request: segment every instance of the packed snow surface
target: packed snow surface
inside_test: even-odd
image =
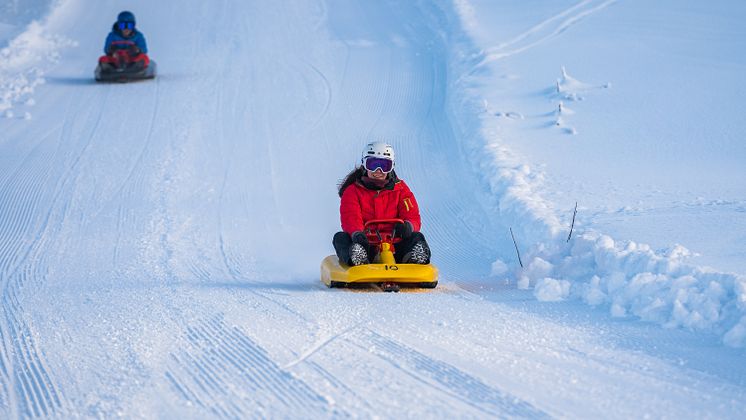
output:
[[[0,281],[3,311],[0,320],[0,416],[5,417],[317,418],[321,417],[612,418],[740,418],[746,410],[746,169],[744,106],[746,58],[746,7],[739,2],[607,1],[380,0],[129,2],[161,73],[153,82],[96,85],[92,75],[104,39],[122,5],[86,0],[0,0]],[[423,228],[442,276],[436,290],[381,291],[328,289],[319,282],[319,263],[331,250],[331,236],[339,229],[337,183],[355,164],[366,141],[389,140],[397,150],[397,172],[411,186],[422,208]]]

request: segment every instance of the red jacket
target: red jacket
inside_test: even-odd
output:
[[[421,223],[418,205],[413,194],[404,181],[396,179],[393,184],[389,184],[381,190],[370,189],[364,186],[360,180],[349,185],[342,194],[340,208],[341,224],[343,231],[351,234],[356,231],[363,231],[365,221],[376,219],[383,219],[398,218],[411,222],[414,232],[420,231]]]

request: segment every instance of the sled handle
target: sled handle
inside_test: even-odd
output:
[[[392,244],[401,241],[401,238],[395,237],[393,235],[393,226],[398,223],[404,223],[403,219],[395,218],[390,219],[374,219],[365,223],[364,228],[366,235],[371,243],[376,244],[387,243]],[[376,225],[383,225],[391,225],[391,230],[385,230],[383,235]],[[371,229],[374,225],[376,229]]]
[[[403,219],[396,218],[393,218],[389,219],[377,219],[369,220],[369,221],[365,223],[364,228],[368,228],[370,226],[368,225],[377,224],[391,224],[392,226],[397,223],[404,223]]]

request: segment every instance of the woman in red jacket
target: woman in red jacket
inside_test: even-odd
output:
[[[366,146],[362,154],[362,165],[350,172],[339,187],[339,194],[341,198],[340,211],[342,231],[334,235],[333,242],[336,253],[342,263],[352,266],[371,263],[377,254],[376,247],[370,245],[363,231],[365,223],[370,220],[398,218],[405,221],[394,226],[394,234],[403,240],[395,245],[395,260],[400,263],[429,264],[431,254],[428,244],[420,231],[421,223],[418,206],[414,196],[406,183],[398,178],[394,170],[395,161],[394,151],[391,145],[381,142],[373,142]]]

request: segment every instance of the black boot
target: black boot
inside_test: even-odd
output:
[[[357,236],[356,241],[353,240],[350,234],[342,231],[335,234],[333,240],[333,244],[340,263],[350,266],[354,266],[364,264],[368,264],[376,258],[377,254],[377,248],[368,243],[364,236],[361,237],[362,231]]]
[[[430,264],[431,252],[423,234],[420,232],[414,232],[411,237],[401,241],[396,246],[395,258],[397,262],[415,264]]]
[[[424,240],[416,243],[409,252],[405,254],[402,260],[403,263],[420,264],[429,264],[431,255],[431,252],[427,244]]]
[[[369,257],[366,249],[362,244],[354,243],[350,246],[349,251],[351,266],[356,266],[370,263]]]

